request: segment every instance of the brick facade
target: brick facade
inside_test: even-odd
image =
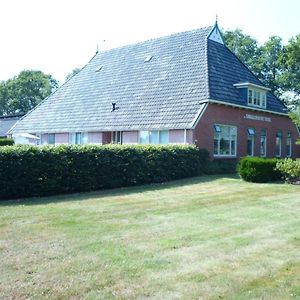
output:
[[[260,156],[260,134],[262,130],[266,130],[267,136],[267,153],[266,157],[275,157],[275,147],[276,133],[281,130],[282,134],[282,150],[281,157],[286,157],[286,144],[287,134],[291,132],[292,142],[292,157],[299,157],[300,149],[298,145],[295,145],[295,142],[299,136],[299,134],[296,127],[289,117],[275,114],[262,112],[248,109],[236,108],[234,107],[210,103],[205,112],[199,121],[194,131],[194,143],[201,148],[206,148],[210,153],[213,159],[213,151],[214,144],[213,140],[214,134],[214,124],[228,125],[237,126],[237,153],[236,157],[239,158],[247,155],[247,128],[254,128],[256,133],[255,136],[254,156]]]

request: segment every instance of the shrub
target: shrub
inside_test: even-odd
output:
[[[7,146],[7,145],[9,146],[14,145],[14,140],[10,138],[0,138],[0,146]]]
[[[23,146],[1,147],[0,152],[0,199],[36,196],[42,196],[54,194],[88,191],[147,183],[160,182],[187,177],[201,175],[208,159],[208,152],[192,146],[144,146],[140,145],[134,146],[115,145],[97,146],[90,145],[82,146],[66,146],[62,145],[57,147],[45,146],[41,147],[29,146]]]
[[[212,160],[207,163],[207,166],[205,170],[205,173],[210,175],[221,174],[231,174],[236,173],[237,163],[237,161],[235,160]]]
[[[283,176],[286,181],[291,183],[300,180],[300,159],[295,160],[289,159],[291,158],[287,158],[282,161],[277,162],[276,167],[277,170],[281,172]]]
[[[237,170],[239,174],[245,181],[256,182],[268,182],[277,180],[281,179],[281,173],[275,169],[278,159],[270,159],[254,157],[245,157],[240,160]]]

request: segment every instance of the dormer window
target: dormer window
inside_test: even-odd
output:
[[[266,92],[264,91],[260,91],[252,88],[248,88],[248,105],[253,106],[259,107],[266,108]]]
[[[241,97],[246,101],[247,105],[250,106],[260,108],[264,108],[264,110],[267,106],[267,93],[270,89],[266,88],[262,86],[246,82],[247,83],[242,83],[234,84],[234,86],[240,90]]]

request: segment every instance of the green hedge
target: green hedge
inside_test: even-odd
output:
[[[10,145],[8,146],[14,145],[14,140],[9,138],[0,138],[0,146],[5,146]]]
[[[85,146],[62,146],[57,147],[13,146],[0,147],[0,199],[40,196],[102,189],[156,182],[160,182],[187,177],[196,176],[202,174],[208,159],[208,152],[192,146],[128,146],[118,145],[96,146],[89,145]]]
[[[300,180],[300,159],[298,159],[294,160],[290,158],[287,158],[283,160],[277,162],[276,167],[276,169],[280,171],[282,175],[286,182],[290,183],[299,182]]]
[[[236,159],[227,159],[229,160],[221,159],[214,159],[216,160],[209,161],[205,170],[205,174],[213,175],[218,174],[233,174],[237,172],[237,163],[238,163]]]
[[[280,160],[273,158],[275,159],[270,159],[254,157],[245,157],[240,160],[237,169],[239,174],[245,181],[256,182],[266,182],[275,181],[281,179],[282,175],[280,171],[276,169],[276,163]]]

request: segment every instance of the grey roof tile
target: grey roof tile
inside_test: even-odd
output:
[[[33,133],[52,132],[129,130],[191,128],[196,117],[204,106],[200,101],[211,99],[243,105],[238,91],[232,84],[246,81],[262,85],[256,78],[224,45],[207,39],[212,27],[200,29],[181,33],[101,52],[94,56],[84,68],[17,123],[11,132],[29,132]],[[284,108],[272,94],[268,92],[268,109],[278,113]],[[116,103],[119,109],[112,112],[112,102]],[[148,56],[152,56],[151,60],[144,62]]]
[[[6,137],[8,132],[15,124],[20,118],[21,117],[15,116],[11,117],[0,117],[0,137]]]

